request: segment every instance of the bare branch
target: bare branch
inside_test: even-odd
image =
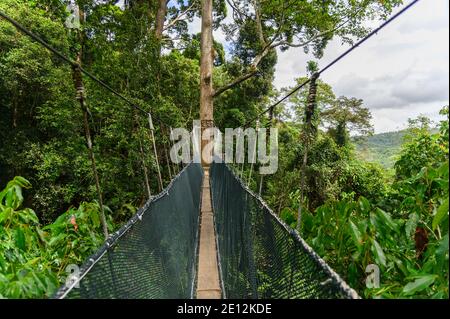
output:
[[[234,12],[238,13],[241,19],[242,19],[243,16],[249,19],[251,18],[245,13],[241,11],[235,3],[234,1],[230,0],[226,0],[227,2],[233,10]]]

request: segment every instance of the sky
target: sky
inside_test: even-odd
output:
[[[356,97],[364,100],[365,106],[369,108],[373,116],[372,123],[377,133],[400,130],[406,127],[408,118],[414,118],[420,115],[425,115],[436,121],[440,120],[439,110],[449,102],[449,0],[421,0],[397,19],[322,75],[321,79],[332,86],[336,96]],[[274,84],[278,89],[295,85],[295,78],[306,75],[306,65],[308,60],[315,60],[312,56],[306,55],[301,48],[279,52]],[[317,62],[321,68],[347,49],[348,45],[342,45],[339,40],[333,40],[328,46],[322,59]],[[200,32],[200,23],[197,18],[190,26],[190,32]],[[225,42],[225,37],[219,29],[214,35],[216,41]]]

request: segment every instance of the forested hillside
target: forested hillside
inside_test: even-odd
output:
[[[391,132],[376,134],[361,138],[355,138],[354,141],[358,158],[364,160],[381,164],[386,169],[392,169],[399,154],[405,137],[406,131],[398,131],[396,132]]]
[[[436,130],[431,130],[425,119],[412,120],[406,131],[370,136],[373,131],[372,116],[368,105],[358,96],[336,96],[332,86],[317,76],[318,63],[332,38],[351,44],[368,33],[367,22],[373,19],[385,20],[401,0],[371,1],[233,1],[232,12],[227,12],[227,1],[214,1],[210,8],[200,6],[210,1],[73,1],[80,13],[80,28],[68,27],[67,0],[1,0],[0,9],[76,63],[71,66],[0,17],[0,211],[0,298],[50,298],[65,279],[68,264],[80,265],[103,243],[105,233],[115,232],[152,196],[162,191],[182,167],[169,159],[171,128],[192,128],[193,120],[201,119],[204,127],[215,125],[221,130],[240,127],[256,117],[261,126],[278,128],[279,169],[275,175],[261,176],[256,173],[259,165],[232,165],[253,191],[259,192],[275,213],[300,234],[363,298],[448,298],[448,208],[449,138],[448,106],[440,105],[442,118]],[[293,86],[277,91],[273,84],[278,49],[287,50],[299,46],[316,59],[304,66],[305,74],[299,74],[296,85],[310,79],[311,83],[268,112],[258,115]],[[189,34],[189,24],[206,13],[211,15],[208,34]],[[374,263],[382,270],[380,287],[366,286],[366,267]],[[91,77],[82,74],[80,67],[95,75],[133,104],[111,93]],[[212,29],[222,28],[230,43],[220,43],[212,38]],[[149,129],[148,113],[152,113],[154,130]],[[353,141],[351,135],[362,135],[366,141]]]
[[[399,158],[402,146],[410,137],[408,130],[403,130],[401,131],[389,132],[359,137],[354,137],[352,140],[355,145],[356,154],[359,159],[380,164],[384,169],[389,170],[393,169],[395,163]],[[437,129],[429,127],[432,133],[436,133]]]

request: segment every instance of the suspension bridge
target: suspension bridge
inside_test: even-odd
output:
[[[217,159],[208,167],[193,162],[185,166],[172,180],[166,188],[162,189],[161,174],[158,166],[160,194],[152,197],[148,188],[150,199],[125,225],[113,234],[108,234],[105,243],[81,267],[80,271],[58,290],[53,298],[83,298],[188,299],[192,298],[273,299],[327,298],[358,299],[358,294],[335,272],[326,263],[301,237],[298,232],[292,229],[276,216],[259,195],[252,192],[243,180],[236,176],[231,167]],[[148,117],[150,130],[153,134],[153,119],[149,113],[81,67],[78,63],[68,58],[0,10],[0,17],[12,23],[16,28],[42,45],[64,61]],[[419,1],[415,0],[389,19],[283,98],[246,123],[246,127],[280,104],[343,58]],[[154,155],[158,158],[154,135],[152,135]],[[95,170],[95,160],[93,154],[91,158]],[[161,126],[165,124],[156,119]]]

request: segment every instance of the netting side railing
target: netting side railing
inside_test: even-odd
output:
[[[300,236],[297,232],[288,226],[274,214],[261,198],[248,189],[242,181],[236,177],[228,166],[222,163],[215,163],[211,166],[210,179],[218,248],[221,268],[222,289],[226,298],[239,299],[312,299],[359,298],[356,292],[347,285],[311,248]]]
[[[200,165],[192,163],[179,173],[163,192],[146,203],[128,223],[110,237],[100,249],[81,267],[78,279],[60,288],[53,298],[78,298],[89,299],[94,298],[109,299],[113,298],[122,299],[186,299],[193,298],[196,273],[196,263],[201,187],[203,176],[203,171]]]

